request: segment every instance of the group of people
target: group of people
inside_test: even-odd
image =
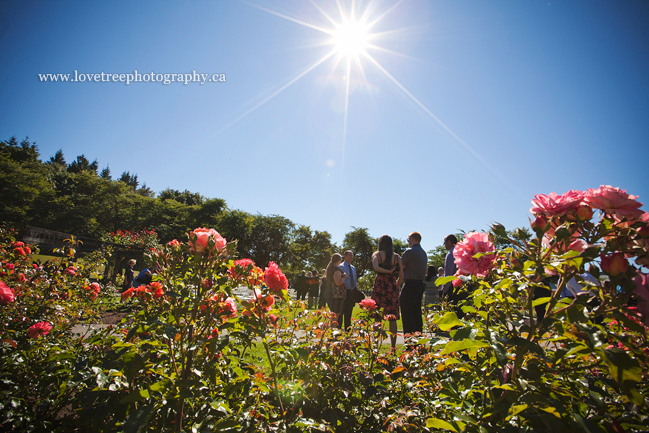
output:
[[[154,265],[146,267],[142,270],[135,276],[133,269],[136,263],[136,259],[130,259],[124,273],[124,278],[122,287],[122,291],[125,291],[132,287],[138,287],[142,285],[147,285],[151,283],[153,279],[153,275],[156,271],[156,266]]]
[[[312,270],[307,273],[304,269],[296,279],[294,286],[296,293],[296,299],[300,300],[304,300],[308,298],[308,304],[309,308],[314,308],[319,300],[320,287],[322,282],[317,270]],[[322,270],[322,274],[323,276],[326,270]]]
[[[427,265],[428,256],[421,246],[421,233],[414,231],[407,237],[408,247],[402,256],[394,252],[392,238],[385,234],[378,239],[378,247],[372,256],[372,267],[376,273],[371,296],[383,313],[382,319],[388,320],[392,347],[396,346],[397,321],[401,316],[404,335],[423,331],[422,298],[426,307],[439,302],[439,296],[447,296],[450,301],[455,302],[460,299],[461,294],[454,292],[451,282],[440,288],[434,283],[438,277],[454,275],[457,270],[453,256],[453,250],[458,241],[454,235],[447,236],[443,241],[448,252],[444,268]],[[333,255],[325,271],[320,295],[332,311],[338,315],[338,325],[346,329],[350,326],[353,309],[358,298],[354,292],[358,290],[356,269],[351,263],[354,256],[353,251],[346,251],[342,256],[337,253]]]

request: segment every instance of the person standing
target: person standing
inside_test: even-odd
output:
[[[320,283],[320,288],[318,304],[318,308],[324,308],[327,304],[327,288],[326,269],[322,269]]]
[[[342,260],[342,256],[337,253],[332,255],[331,260],[326,269],[326,274],[327,292],[326,294],[327,302],[331,311],[336,314],[337,322],[337,326],[341,328],[341,323],[340,323],[346,291],[344,281],[347,277],[340,267]]]
[[[357,276],[355,267],[351,263],[354,256],[353,251],[349,250],[344,252],[344,260],[340,267],[343,272],[347,274],[348,278],[345,281],[346,294],[343,306],[342,316],[339,320],[339,323],[343,326],[345,330],[349,329],[351,323],[351,319],[355,303],[355,299],[352,292],[352,289],[356,288]]]
[[[124,274],[123,291],[128,290],[132,285],[134,277],[133,267],[134,267],[136,263],[136,259],[130,259],[128,262],[127,268],[125,269]]]
[[[427,255],[420,245],[421,239],[421,234],[415,231],[410,234],[407,239],[409,247],[403,254],[401,260],[403,266],[404,280],[404,284],[399,299],[402,318],[403,331],[404,335],[423,331],[422,306],[422,298],[425,288],[424,280],[426,276],[427,262]]]
[[[446,256],[445,260],[444,269],[444,277],[454,276],[457,271],[457,268],[453,254],[455,245],[457,244],[457,238],[452,233],[444,238],[444,247],[449,251]],[[444,286],[442,290],[444,296],[451,296],[453,289],[452,282],[447,282]]]
[[[444,273],[443,268],[436,269],[434,265],[430,265],[432,266],[428,266],[425,281],[424,308],[426,314],[435,308],[429,308],[432,306],[436,306],[439,302],[439,289],[435,282],[438,277],[443,277]]]
[[[319,294],[319,287],[320,279],[318,275],[318,271],[314,269],[311,273],[310,272],[311,276],[308,280],[309,287],[308,300],[308,308],[311,309],[316,307]]]
[[[373,268],[376,272],[376,275],[372,290],[371,297],[376,303],[378,307],[383,309],[383,319],[389,320],[389,326],[391,345],[394,350],[396,345],[397,329],[397,321],[399,318],[399,287],[403,281],[403,269],[400,256],[393,252],[393,244],[392,239],[389,235],[384,235],[379,238],[377,251],[372,254],[372,262]],[[380,320],[379,316],[376,320]]]
[[[308,289],[306,271],[302,270],[300,275],[296,277],[295,285],[296,295],[296,300],[303,300]]]

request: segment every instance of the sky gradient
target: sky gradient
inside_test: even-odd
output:
[[[422,1],[339,1],[343,14],[381,18],[371,29],[373,45],[350,66],[336,54],[322,61],[332,50],[331,36],[313,27],[330,29],[342,19],[336,0],[233,1],[167,2],[3,2],[0,8],[0,140],[28,137],[37,144],[44,161],[61,148],[69,163],[81,154],[110,169],[114,178],[129,170],[156,193],[168,187],[225,199],[230,208],[255,213],[283,215],[296,223],[328,231],[338,244],[351,227],[367,227],[374,237],[385,233],[403,240],[413,229],[421,232],[425,250],[441,244],[443,236],[458,230],[484,230],[494,220],[511,229],[528,224],[530,201],[535,194],[594,188],[605,183],[626,189],[645,204],[649,199],[646,165],[649,155],[649,3],[642,1]],[[41,82],[38,73],[132,73],[136,69],[141,73],[225,73],[226,82],[204,83]]]

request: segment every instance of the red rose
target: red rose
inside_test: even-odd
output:
[[[270,262],[268,266],[265,270],[264,281],[271,290],[275,292],[279,292],[283,290],[287,290],[289,285],[288,281],[286,277],[279,268],[274,262]]]
[[[0,304],[2,305],[6,305],[12,302],[14,302],[15,298],[15,293],[13,289],[7,286],[4,282],[0,281]]]
[[[28,329],[27,333],[29,338],[36,338],[42,335],[43,336],[47,335],[52,328],[52,326],[47,322],[40,322],[33,325]]]
[[[601,268],[608,274],[612,276],[616,276],[626,272],[629,266],[628,260],[624,256],[624,254],[620,253],[613,253],[609,255],[601,255]]]
[[[134,290],[134,288],[129,288],[129,289],[123,292],[121,296],[121,300],[124,301],[129,298],[133,296]]]

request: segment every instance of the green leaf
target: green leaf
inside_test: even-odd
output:
[[[426,422],[426,427],[429,428],[434,428],[448,430],[455,432],[457,432],[456,428],[449,423],[443,420],[436,418],[429,418]]]
[[[132,403],[142,400],[146,398],[150,398],[150,396],[148,390],[144,389],[142,390],[136,390],[132,392],[120,401],[121,404],[125,404]]]
[[[450,276],[446,277],[440,277],[435,280],[435,284],[439,287],[439,286],[444,285],[456,279],[457,278],[453,276]]]
[[[447,331],[456,326],[463,326],[463,324],[458,318],[455,312],[448,312],[441,318],[437,317],[432,321],[443,331]]]
[[[483,347],[490,347],[486,342],[466,339],[462,341],[449,341],[446,345],[444,349],[441,353],[441,355],[469,349],[475,349]]]
[[[542,297],[544,298],[539,298],[533,301],[532,303],[532,307],[535,307],[539,305],[547,304],[551,299],[551,297]]]
[[[528,407],[527,403],[523,405],[515,405],[510,407],[507,418],[505,419],[509,420],[514,416],[528,408]]]
[[[637,360],[630,357],[629,354],[622,350],[614,347],[613,349],[603,350],[609,369],[610,374],[617,383],[624,386],[629,384],[624,382],[634,382],[639,383],[642,379],[642,370],[639,365]]]
[[[498,283],[495,288],[497,289],[501,289],[506,288],[512,285],[513,284],[513,280],[509,278],[505,278]]]

